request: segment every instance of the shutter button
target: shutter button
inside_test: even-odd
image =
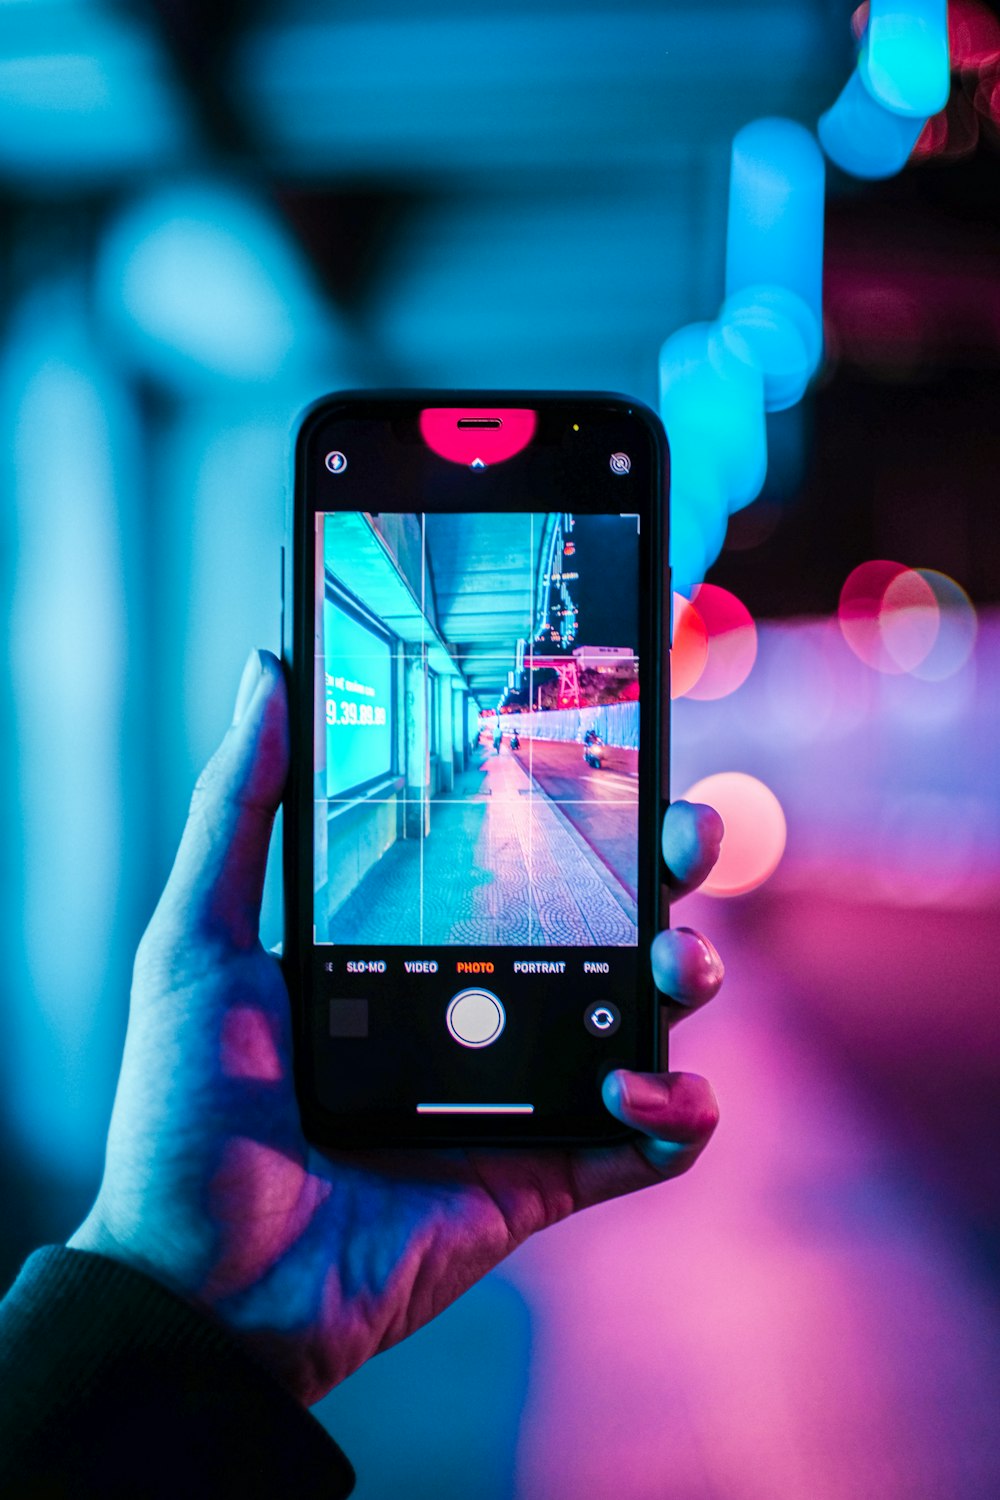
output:
[[[451,1036],[463,1046],[476,1048],[486,1046],[496,1041],[504,1029],[506,1018],[504,1008],[500,1000],[490,991],[479,987],[460,991],[449,1003],[446,1014],[446,1023]]]

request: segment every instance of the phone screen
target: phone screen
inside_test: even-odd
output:
[[[308,822],[309,903],[299,903],[309,951],[304,1030],[309,1094],[323,1114],[375,1137],[446,1139],[472,1136],[559,1138],[600,1133],[599,1081],[611,1066],[653,1065],[647,952],[655,906],[656,696],[654,594],[656,443],[645,420],[580,401],[538,409],[490,407],[498,426],[457,426],[467,406],[341,412],[316,431],[304,461],[311,503],[301,508],[311,582],[311,804]]]

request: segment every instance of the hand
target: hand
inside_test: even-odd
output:
[[[282,670],[273,655],[253,652],[241,682],[232,726],[197,784],[175,865],[137,954],[127,1036],[98,1199],[69,1246],[110,1255],[152,1275],[225,1321],[303,1403],[313,1403],[368,1359],[418,1329],[536,1231],[584,1207],[673,1177],[690,1167],[716,1127],[717,1107],[710,1085],[694,1075],[611,1073],[604,1086],[604,1101],[614,1117],[644,1133],[641,1142],[587,1150],[408,1150],[326,1155],[303,1139],[290,1066],[289,1002],[279,962],[259,945],[258,922],[268,844],[289,761],[287,706]],[[651,963],[669,1023],[715,994],[724,973],[714,947],[689,929],[675,928],[655,938]],[[700,884],[716,859],[723,825],[713,809],[677,803],[663,822],[663,848],[677,897]]]

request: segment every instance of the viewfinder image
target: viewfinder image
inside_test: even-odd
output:
[[[316,944],[525,945],[629,946],[637,943],[638,756],[640,737],[638,638],[639,541],[637,516],[542,513],[466,514],[327,512],[316,516],[314,927]]]

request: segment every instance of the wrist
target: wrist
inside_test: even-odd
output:
[[[96,1206],[79,1227],[66,1241],[66,1249],[84,1251],[117,1262],[158,1282],[183,1300],[207,1313],[212,1313],[213,1309],[195,1293],[192,1287],[172,1269],[162,1256],[151,1255],[131,1240],[118,1236],[112,1229]]]
[[[100,1256],[154,1281],[186,1303],[193,1310],[224,1330],[251,1360],[275,1379],[303,1406],[309,1406],[329,1389],[328,1385],[318,1392],[304,1384],[294,1357],[290,1356],[288,1344],[273,1328],[241,1323],[228,1316],[219,1304],[196,1289],[193,1277],[185,1277],[162,1251],[162,1246],[156,1251],[132,1237],[119,1236],[96,1204],[81,1225],[66,1241],[66,1248]]]

